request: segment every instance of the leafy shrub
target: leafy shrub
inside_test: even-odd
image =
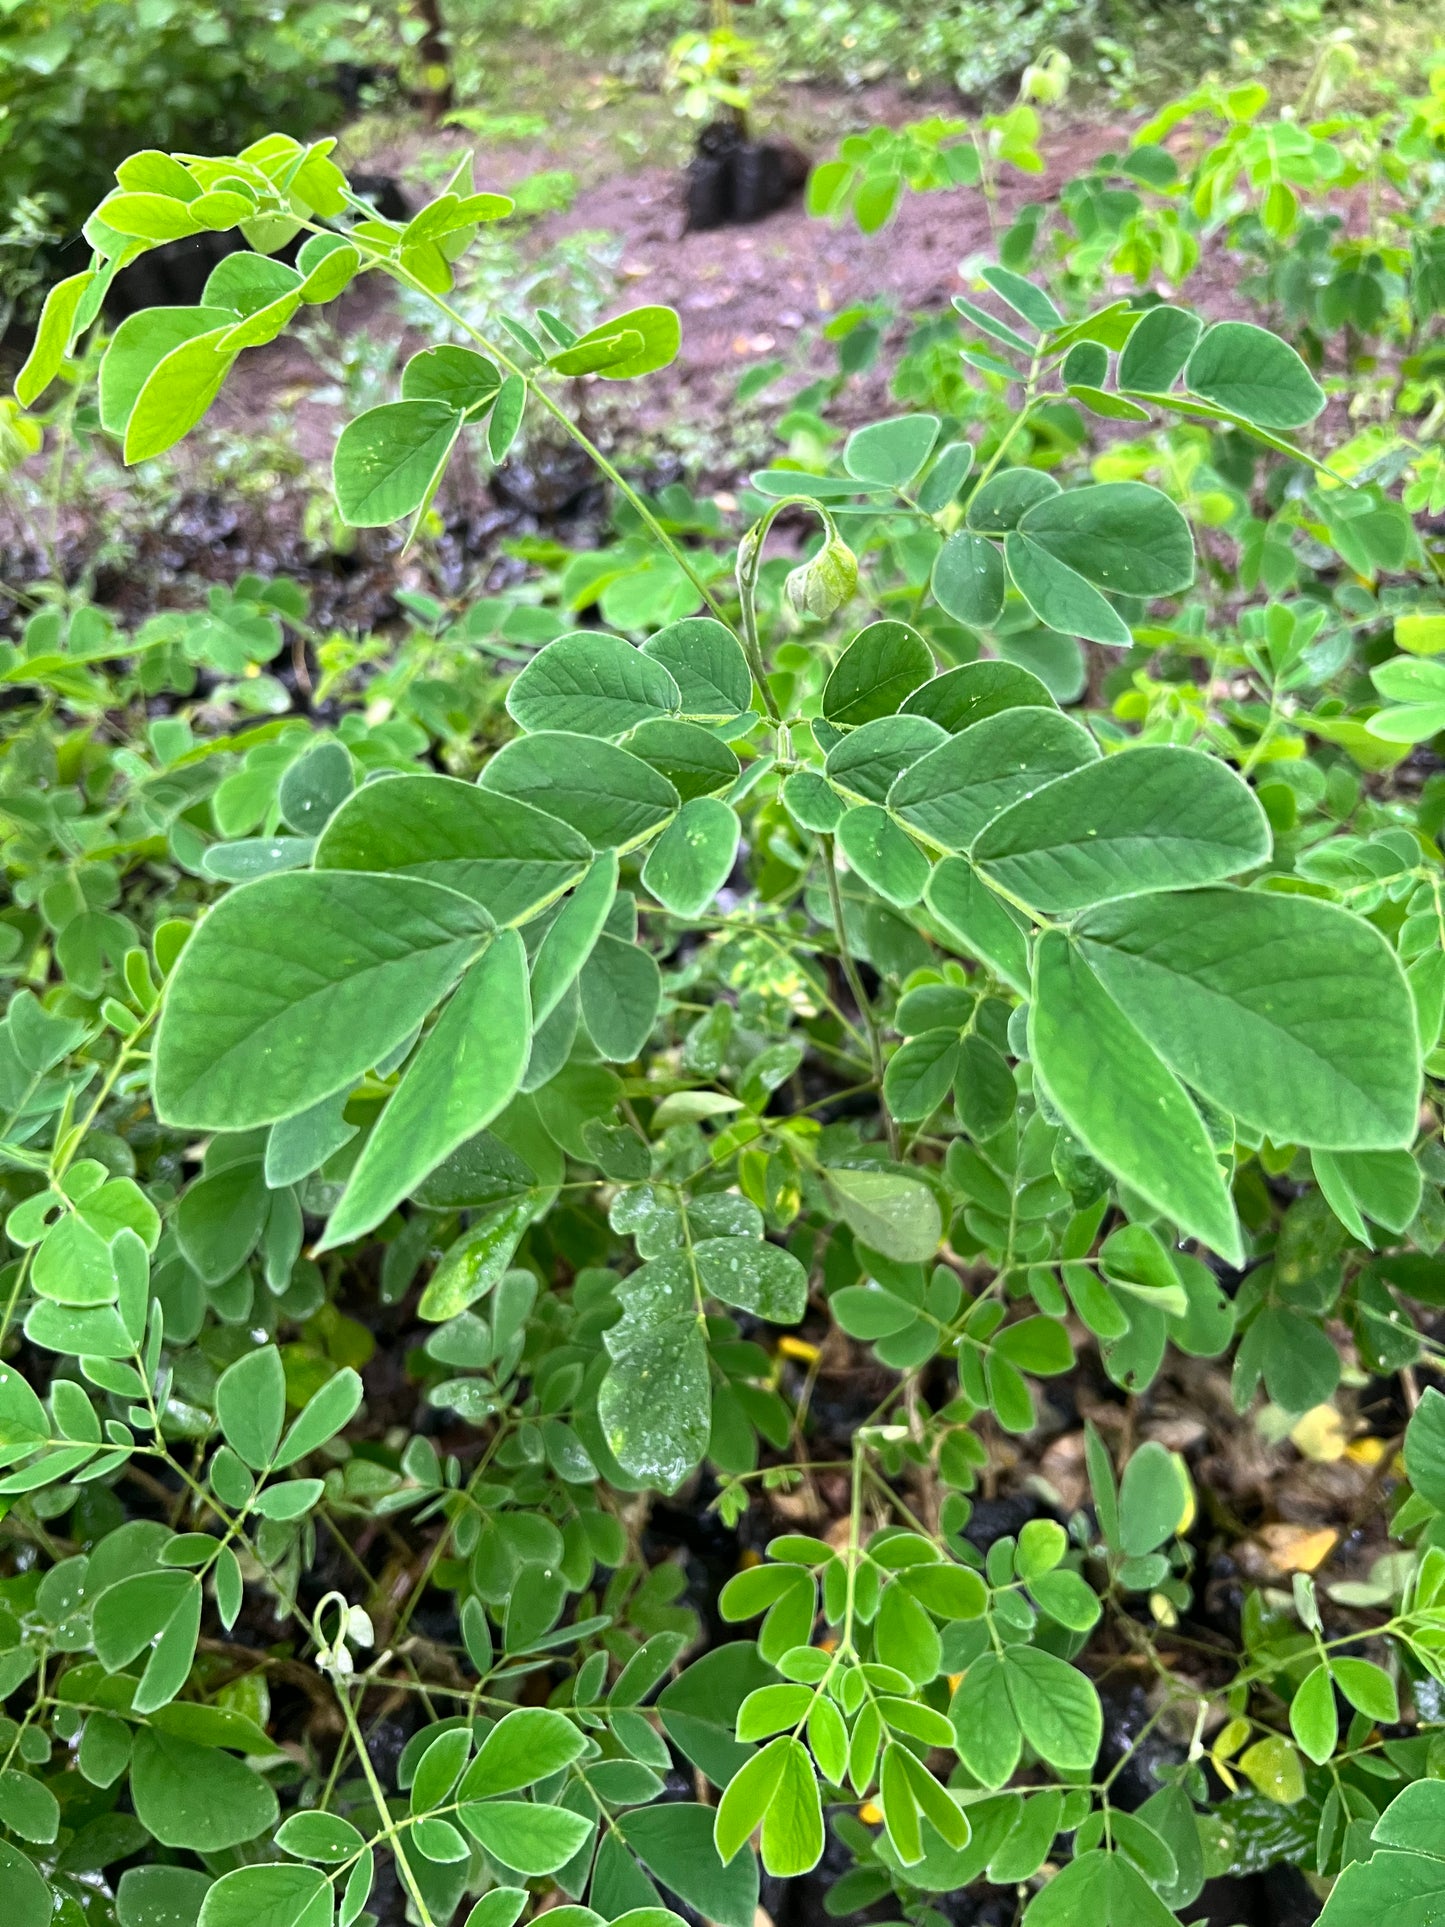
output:
[[[69,240],[101,193],[117,162],[143,141],[199,149],[241,146],[281,119],[307,132],[333,115],[338,103],[327,72],[348,54],[348,30],[363,10],[340,0],[79,0],[19,0],[0,13],[0,200],[8,210],[28,199],[49,218],[54,239]],[[11,244],[15,268],[23,266],[24,235]]]
[[[975,1881],[1026,1892],[1027,1927],[1101,1919],[1164,1927],[1220,1872],[1288,1857],[1332,1879],[1327,1927],[1423,1927],[1439,1911],[1445,1399],[1431,1386],[1378,1448],[1394,1545],[1365,1577],[1252,1592],[1231,1654],[1190,1641],[1195,1488],[1181,1454],[1084,1428],[1089,1505],[988,1536],[969,1530],[991,1444],[1036,1427],[1039,1391],[1089,1347],[1121,1402],[1183,1358],[1228,1360],[1241,1421],[1264,1390],[1278,1435],[1332,1400],[1344,1367],[1389,1376],[1436,1363],[1445,1222],[1441,778],[1402,767],[1445,723],[1439,535],[1395,493],[1434,489],[1426,398],[1345,475],[1325,443],[1326,389],[1288,340],[1255,324],[1109,292],[1109,249],[1014,252],[954,304],[955,413],[914,408],[754,475],[737,544],[683,490],[642,497],[578,425],[572,382],[645,379],[677,353],[677,316],[645,305],[576,332],[550,308],[475,330],[451,306],[456,262],[508,204],[459,173],[404,226],[359,207],[329,149],[277,135],[221,159],[135,154],[88,225],[93,264],[51,293],[18,399],[43,404],[118,264],[178,234],[240,226],[200,305],[129,317],[101,360],[97,419],[133,462],[161,457],[201,421],[237,358],[374,272],[435,304],[440,339],[338,437],[332,486],[350,525],[425,528],[452,460],[502,461],[527,416],[542,414],[595,458],[621,498],[619,543],[560,563],[568,611],[599,605],[614,628],[570,628],[534,600],[495,598],[457,617],[413,595],[416,638],[324,728],[292,714],[213,734],[168,698],[258,684],[308,619],[294,585],[250,579],[128,634],[95,607],[44,601],[5,654],[6,967],[16,979],[0,1038],[7,1215],[0,1451],[13,1572],[0,1583],[0,1865],[13,1920],[352,1923],[393,1876],[419,1922],[508,1927],[555,1889],[563,1927],[668,1927],[667,1896],[725,1927],[751,1927],[760,1877],[808,1874],[832,1830],[853,1862],[827,1896],[839,1916],[879,1902],[925,1925]],[[700,1653],[684,1572],[641,1542],[651,1495],[702,1495],[735,1526],[760,1487],[796,1514],[720,1591],[720,1618],[758,1631]],[[1100,1674],[1127,1655],[1158,1680],[1149,1721],[1180,1740],[1137,1807],[1104,1759]],[[868,1352],[867,1393],[834,1457],[813,1458],[824,1358]],[[413,1423],[365,1380],[377,1325],[408,1337],[392,1361],[424,1401]],[[325,1708],[301,1745],[271,1734],[273,1686]],[[391,1764],[362,1728],[381,1695],[414,1711]],[[815,529],[801,555],[768,557],[774,527]],[[1122,437],[1084,453],[1090,417]],[[267,253],[305,233],[294,269]]]
[[[986,94],[1058,45],[1065,45],[1083,70],[1128,85],[1143,70],[1166,75],[1170,83],[1207,71],[1241,34],[1250,34],[1272,49],[1302,49],[1328,7],[1315,0],[1190,0],[1188,5],[1137,0],[862,0],[756,0],[736,20],[770,47],[784,73],[839,81],[850,86],[891,76],[912,85],[952,86],[969,95]],[[553,0],[528,0],[521,5],[489,0],[482,19],[491,40],[508,29],[541,36],[587,56],[634,67],[657,60],[677,36],[698,30],[704,9],[693,0],[609,0],[607,5],[582,11]],[[448,15],[455,35],[464,42],[477,25],[475,9],[462,0],[450,0]],[[477,78],[484,87],[489,76],[481,65]]]

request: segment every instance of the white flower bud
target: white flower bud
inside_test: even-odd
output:
[[[784,581],[784,595],[797,616],[809,616],[821,620],[830,617],[854,595],[858,582],[858,565],[852,551],[834,534],[811,559],[793,570]]]

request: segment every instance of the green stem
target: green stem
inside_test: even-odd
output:
[[[397,1829],[365,1744],[348,1691],[341,1681],[336,1680],[336,1689],[350,1739],[362,1767],[382,1828],[382,1836],[392,1850],[397,1870],[417,1911],[422,1927],[436,1927],[405,1854],[397,1842]]]
[[[728,626],[724,611],[693,566],[685,550],[673,540],[643,499],[584,431],[538,383],[532,375],[468,321],[457,309],[393,260],[369,250],[373,263],[429,302],[480,347],[509,374],[515,376],[621,494],[688,579],[714,615]],[[330,234],[335,231],[308,223],[311,232]]]

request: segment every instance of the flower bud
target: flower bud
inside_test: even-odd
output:
[[[852,597],[858,586],[857,561],[851,550],[835,535],[830,535],[820,550],[808,561],[791,571],[784,583],[784,594],[789,605],[799,617],[810,616],[822,620],[832,615]]]

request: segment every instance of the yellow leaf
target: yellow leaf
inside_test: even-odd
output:
[[[1317,1463],[1333,1462],[1344,1456],[1348,1447],[1342,1416],[1332,1405],[1326,1403],[1317,1406],[1304,1413],[1290,1432],[1291,1441],[1303,1456]]]
[[[1338,1533],[1332,1529],[1280,1523],[1264,1526],[1258,1533],[1270,1562],[1279,1573],[1315,1571],[1337,1543]]]
[[[1238,1760],[1239,1769],[1262,1795],[1278,1804],[1293,1805],[1305,1795],[1305,1782],[1302,1762],[1296,1749],[1281,1736],[1273,1735],[1255,1743]]]
[[[784,1335],[778,1340],[777,1350],[780,1355],[811,1364],[819,1358],[820,1352],[818,1347],[792,1335]]]
[[[1417,612],[1396,616],[1394,624],[1394,641],[1399,648],[1416,655],[1434,655],[1445,652],[1445,612]]]

